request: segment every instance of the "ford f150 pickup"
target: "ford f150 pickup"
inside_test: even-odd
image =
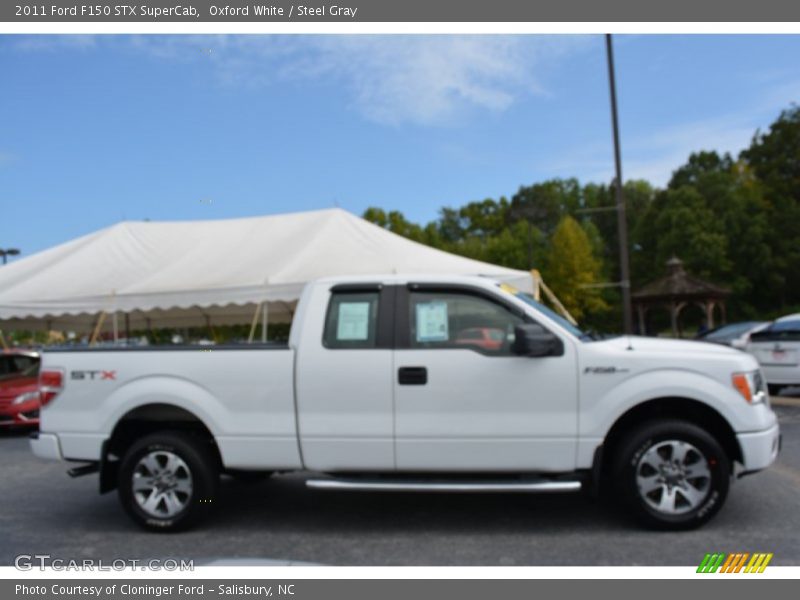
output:
[[[334,278],[309,283],[299,301],[287,344],[187,347],[56,350],[44,352],[40,378],[41,426],[30,442],[38,457],[88,463],[71,469],[73,475],[99,471],[101,493],[117,488],[123,508],[145,528],[168,530],[187,528],[211,509],[221,473],[240,475],[306,470],[310,488],[344,490],[479,492],[565,492],[589,489],[622,506],[646,525],[664,529],[686,529],[704,524],[723,506],[731,479],[769,467],[780,450],[779,428],[756,360],[745,353],[715,344],[625,336],[597,342],[529,296],[484,277],[393,276]]]

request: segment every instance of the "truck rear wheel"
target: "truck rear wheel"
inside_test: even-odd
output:
[[[188,528],[206,515],[210,509],[218,486],[219,475],[216,461],[202,440],[186,433],[165,431],[149,435],[135,442],[124,455],[119,470],[118,492],[121,503],[128,514],[141,526],[155,531],[175,531]]]
[[[730,460],[716,439],[698,426],[680,420],[665,420],[645,423],[634,431],[620,446],[614,460],[612,475],[618,495],[633,516],[648,526],[659,529],[676,530],[696,528],[710,520],[722,506],[727,495],[730,479]]]

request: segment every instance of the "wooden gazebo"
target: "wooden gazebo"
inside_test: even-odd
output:
[[[706,324],[709,329],[714,327],[714,312],[718,307],[722,325],[726,320],[725,299],[731,294],[728,289],[705,281],[690,275],[684,270],[683,261],[674,256],[666,263],[667,275],[642,287],[632,295],[633,302],[638,318],[639,333],[645,336],[647,315],[649,309],[663,307],[669,311],[673,337],[681,337],[682,331],[680,316],[682,309],[694,304],[700,308],[705,316]]]

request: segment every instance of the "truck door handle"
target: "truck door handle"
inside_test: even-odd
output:
[[[398,383],[401,385],[423,385],[427,384],[428,377],[427,376],[427,369],[424,367],[400,367],[398,371]]]

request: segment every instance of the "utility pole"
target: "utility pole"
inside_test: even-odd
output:
[[[629,258],[627,222],[625,201],[622,188],[623,184],[617,106],[613,51],[611,34],[606,34],[606,45],[613,133],[616,177],[615,179],[616,205],[618,224],[619,256],[620,262],[620,286],[622,291],[623,309],[623,326],[625,334],[631,334],[633,330]]]

